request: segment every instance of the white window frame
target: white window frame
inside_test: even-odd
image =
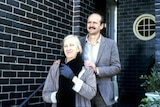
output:
[[[144,40],[145,41],[153,39],[155,37],[155,17],[153,15],[149,14],[143,14],[138,17],[136,19],[133,24],[133,31],[136,37],[140,39],[140,40]],[[146,19],[148,23],[145,23]],[[154,22],[154,23],[151,23],[151,21]],[[146,34],[145,33],[147,33],[147,37]],[[141,26],[141,30],[140,28]]]

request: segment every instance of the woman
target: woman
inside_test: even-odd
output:
[[[82,49],[78,37],[77,37],[73,35],[69,35],[65,37],[63,41],[63,49],[65,56],[65,58],[61,59],[61,60],[60,64],[54,63],[51,67],[49,71],[48,75],[46,79],[42,94],[43,100],[49,103],[52,103],[52,107],[91,107],[91,105],[90,101],[96,94],[97,89],[96,84],[96,79],[95,75],[93,71],[90,67],[84,66],[84,63],[81,56]]]

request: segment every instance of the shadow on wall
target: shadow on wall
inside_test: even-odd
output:
[[[141,88],[142,89],[140,86],[139,75],[140,77],[141,73],[146,72],[147,68],[146,65],[147,67],[147,63],[146,59],[147,59],[145,51],[143,44],[138,44],[131,50],[130,51],[130,57],[129,55],[127,62],[128,60],[128,66],[126,67],[125,80],[126,86],[130,87],[128,89],[128,90],[124,90],[127,92],[128,91],[129,95],[132,96],[140,96],[144,94],[139,91],[141,90],[142,92]],[[135,91],[136,90],[138,91]]]
[[[122,73],[121,75],[122,77],[120,78],[123,78],[121,82],[122,85],[120,91],[120,97],[119,102],[113,107],[138,107],[139,104],[141,99],[144,95],[144,91],[142,87],[140,87],[141,81],[139,79],[140,75],[145,73],[149,73],[150,70],[153,66],[155,62],[154,55],[147,57],[147,54],[143,44],[137,44],[139,45],[135,45],[134,49],[132,48],[133,49],[128,51],[130,51],[130,54],[127,60],[128,64],[128,65]]]

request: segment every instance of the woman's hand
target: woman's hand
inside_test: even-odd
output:
[[[62,75],[67,78],[72,80],[75,75],[71,69],[69,68],[70,67],[64,64],[60,64],[63,66],[61,68],[60,66],[60,71],[61,75]]]

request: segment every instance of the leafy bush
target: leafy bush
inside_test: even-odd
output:
[[[141,87],[144,87],[144,90],[147,92],[151,92],[155,93],[155,94],[160,96],[160,72],[159,72],[154,68],[151,69],[151,74],[149,75],[141,75],[140,78],[141,79],[145,81],[141,84]],[[144,98],[142,98],[140,103],[139,107],[160,107],[160,101],[159,96],[157,99],[153,97],[152,98],[146,97]]]
[[[144,87],[144,90],[147,92],[158,92],[156,91],[160,92],[160,72],[159,72],[154,68],[151,69],[151,74],[149,75],[141,75],[140,79],[144,80],[144,81],[141,85],[141,87]]]
[[[151,100],[147,98],[143,98],[141,101],[141,104],[137,107],[160,107],[160,100],[154,99],[154,101],[151,101]]]

